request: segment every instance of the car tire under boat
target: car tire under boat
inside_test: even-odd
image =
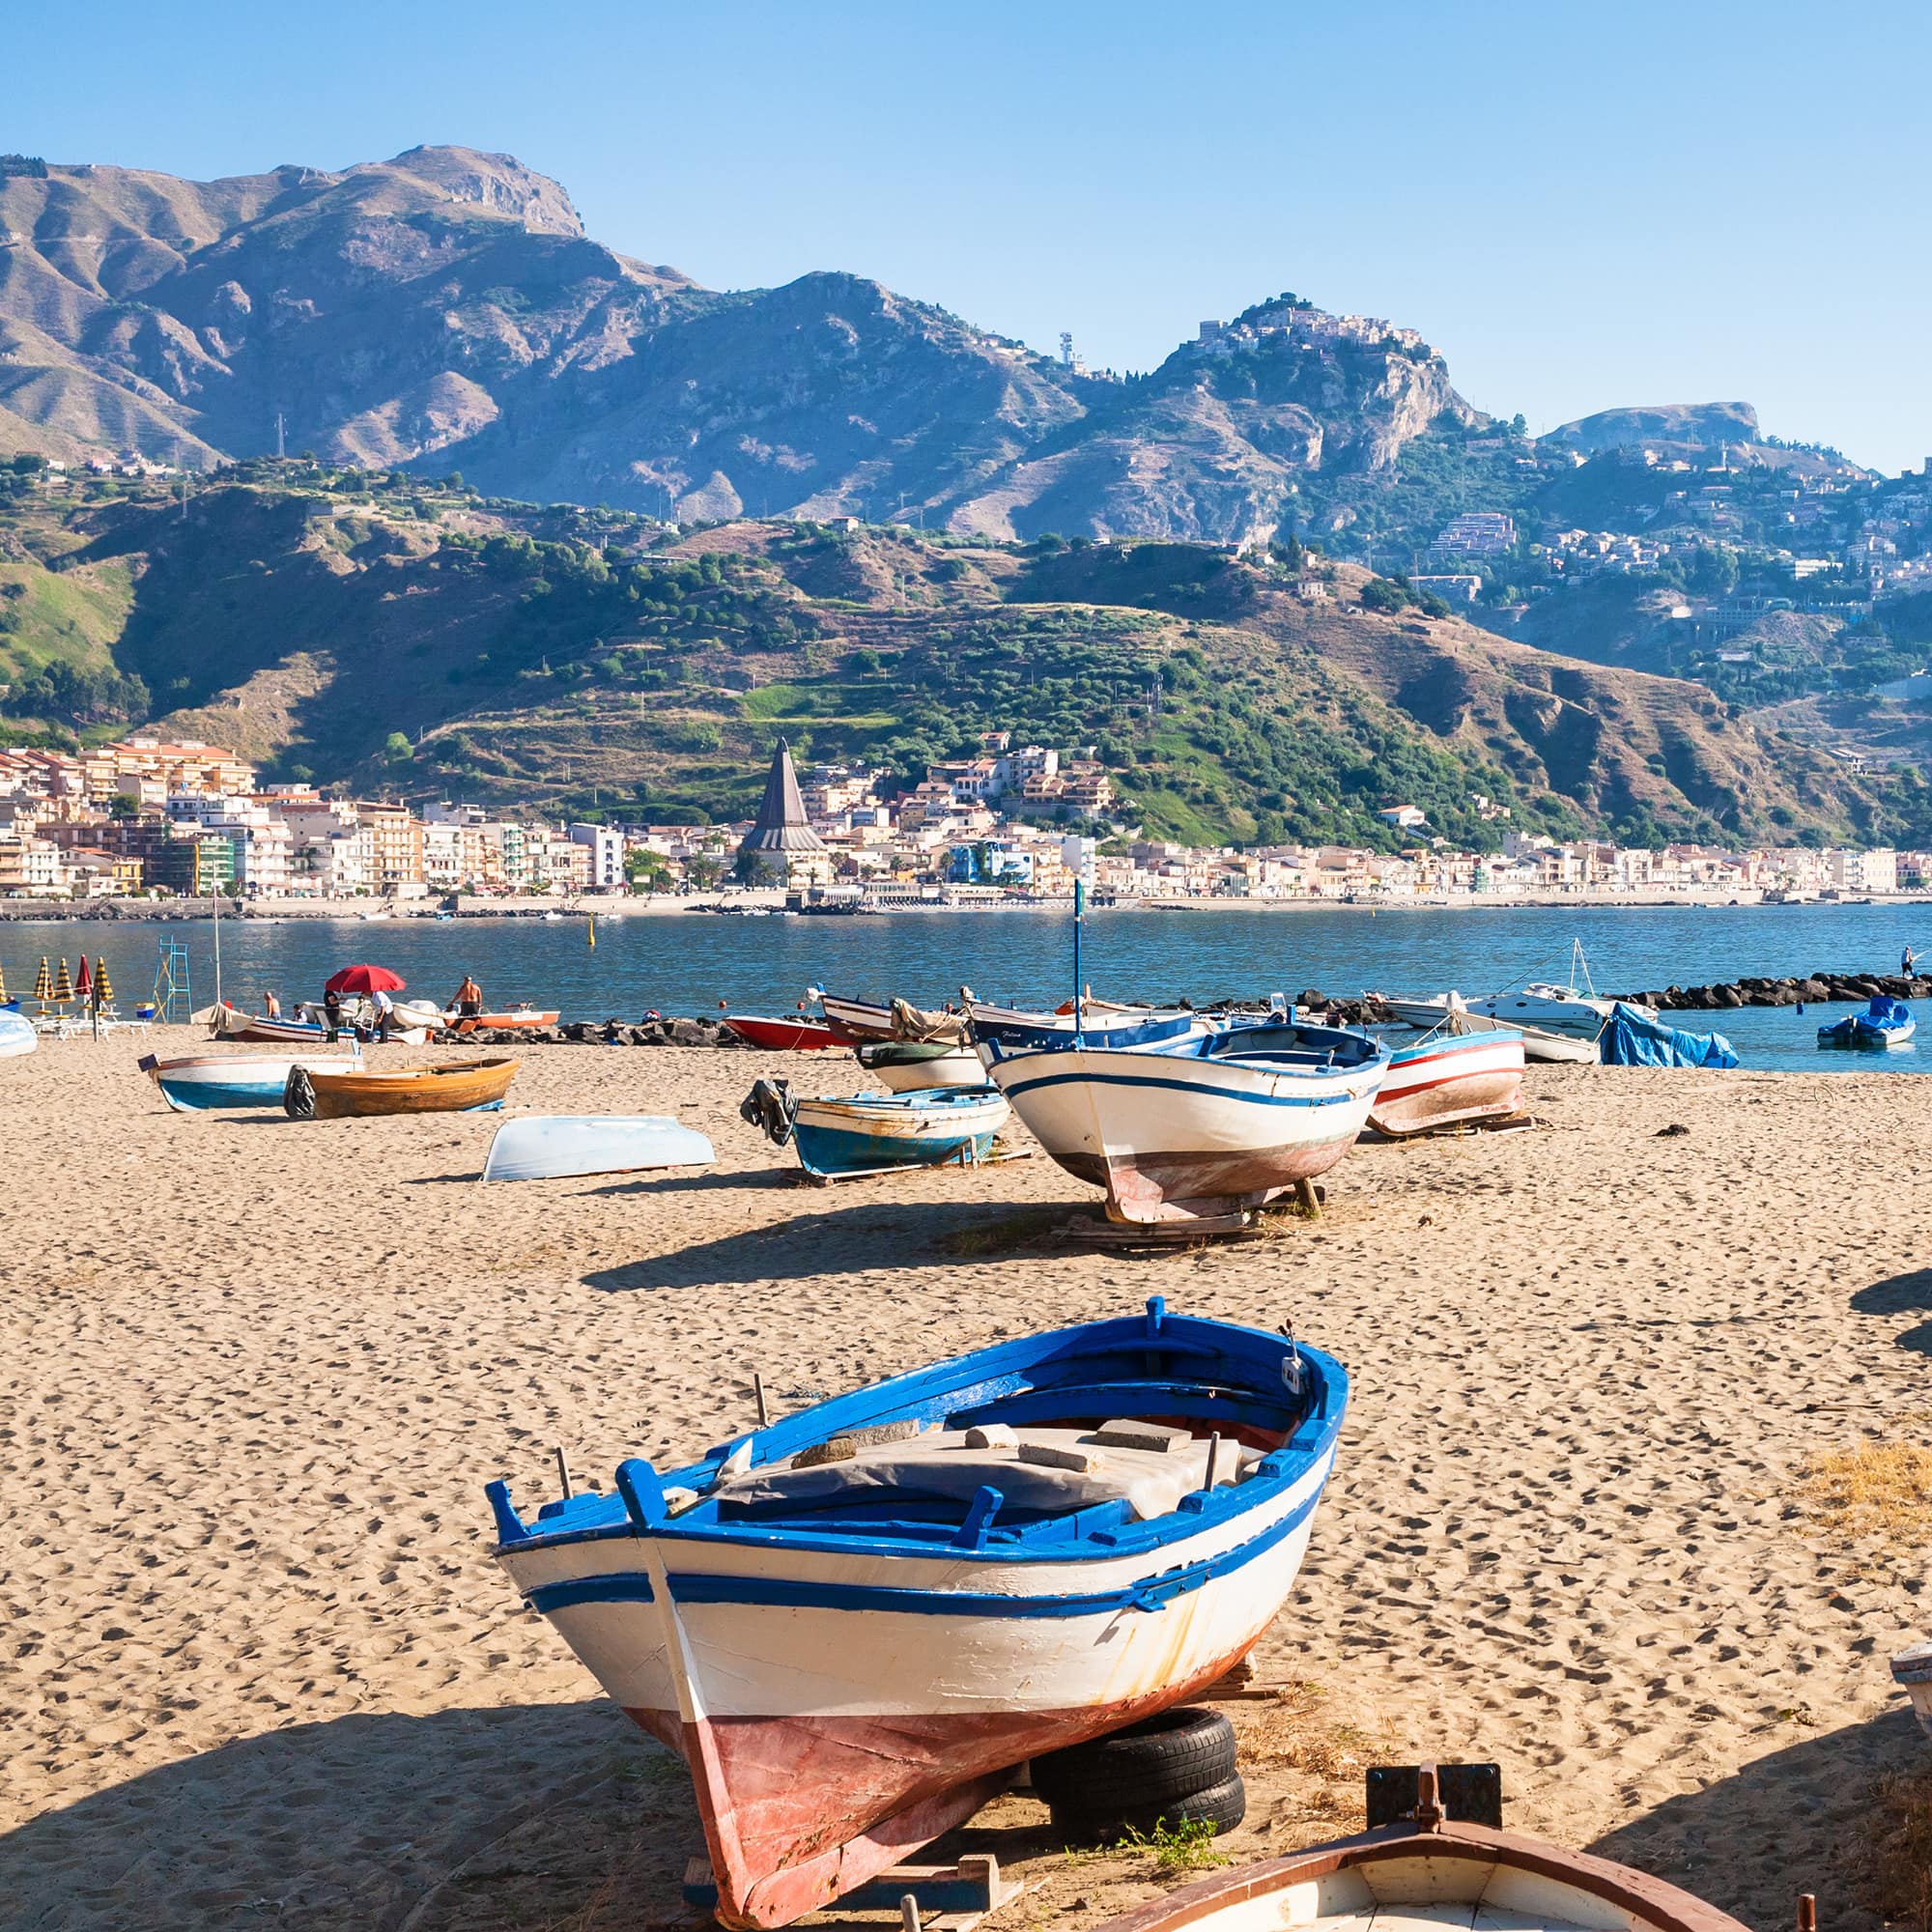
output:
[[[1172,1831],[1189,1824],[1209,1824],[1216,1834],[1238,1828],[1246,1814],[1245,1783],[1237,1773],[1205,1790],[1151,1804],[1085,1809],[1055,1805],[1051,1812],[1054,1830],[1069,1842],[1113,1844],[1131,1834],[1149,1838],[1162,1828]]]
[[[1234,1729],[1225,1715],[1197,1706],[1178,1706],[1143,1722],[1035,1759],[1029,1770],[1034,1792],[1053,1808],[1089,1813],[1114,1808],[1142,1809],[1171,1799],[1187,1797],[1225,1782],[1236,1770]]]

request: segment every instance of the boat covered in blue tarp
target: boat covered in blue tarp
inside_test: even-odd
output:
[[[1726,1037],[1720,1034],[1697,1034],[1674,1028],[1620,1001],[1614,1005],[1600,1038],[1600,1058],[1603,1065],[1676,1067],[1732,1068],[1740,1065],[1740,1058]]]
[[[1874,995],[1863,1012],[1854,1013],[1818,1030],[1818,1043],[1821,1048],[1849,1049],[1884,1049],[1903,1044],[1912,1038],[1917,1026],[1908,1007],[1897,999],[1883,995]]]

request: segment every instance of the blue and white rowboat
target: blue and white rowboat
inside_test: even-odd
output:
[[[503,1568],[636,1722],[681,1753],[691,1768],[725,1925],[773,1928],[824,1906],[977,1809],[1017,1763],[1175,1706],[1226,1673],[1271,1625],[1296,1579],[1336,1447],[1349,1383],[1333,1358],[1259,1329],[1168,1314],[1157,1297],[1139,1315],[1009,1341],[806,1408],[663,1476],[641,1460],[619,1466],[616,1496],[582,1492],[521,1518],[503,1482],[489,1485]]]
[[[987,1158],[994,1137],[1011,1116],[1007,1100],[992,1087],[867,1093],[847,1097],[792,1095],[783,1081],[760,1080],[741,1108],[741,1117],[762,1126],[776,1145],[795,1141],[802,1168],[815,1179],[829,1179]]]
[[[280,1111],[291,1067],[298,1065],[308,1071],[341,1071],[361,1064],[356,1053],[196,1055],[170,1059],[143,1056],[138,1066],[156,1080],[169,1108],[184,1112],[230,1109],[270,1108]]]
[[[1390,1064],[1389,1050],[1357,1030],[1282,1023],[1200,1033],[1190,1017],[1108,1036],[1105,1043],[1038,1037],[1037,1043],[1018,1048],[997,1038],[980,1041],[991,1077],[1048,1153],[1068,1172],[1107,1190],[1109,1218],[1135,1224],[1242,1213],[1335,1165],[1354,1143]]]

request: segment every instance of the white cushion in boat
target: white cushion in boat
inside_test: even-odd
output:
[[[1010,1507],[1058,1514],[1121,1499],[1143,1520],[1174,1512],[1183,1495],[1206,1487],[1208,1443],[1197,1438],[1160,1450],[1107,1446],[1081,1430],[1024,1428],[1010,1431],[1010,1446],[981,1430],[929,1432],[910,1440],[866,1446],[847,1459],[800,1469],[781,1462],[719,1482],[715,1492],[721,1500],[740,1504],[850,1502],[868,1492],[897,1490],[968,1501],[982,1485],[997,1488]],[[1220,1446],[1216,1484],[1235,1483],[1260,1454],[1225,1439]]]

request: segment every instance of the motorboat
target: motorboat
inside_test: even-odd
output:
[[[1144,1313],[1011,1339],[810,1406],[719,1444],[686,1466],[661,1472],[639,1458],[619,1464],[613,1494],[580,1489],[520,1513],[504,1481],[488,1485],[499,1561],[527,1604],[551,1622],[617,1705],[690,1766],[724,1925],[773,1928],[823,1908],[968,1816],[1009,1783],[1014,1765],[1171,1709],[1228,1672],[1275,1621],[1299,1573],[1345,1414],[1349,1379],[1338,1361],[1281,1333],[1169,1313],[1156,1296]]]
[[[1867,1009],[1817,1029],[1817,1042],[1822,1049],[1886,1050],[1903,1045],[1913,1037],[1917,1024],[1907,1005],[1889,996],[1876,995],[1870,998]]]
[[[1548,1064],[1598,1064],[1600,1054],[1595,1040],[1554,1033],[1520,1022],[1508,1023],[1463,1009],[1449,1013],[1439,1024],[1443,1031],[1459,1037],[1506,1030],[1521,1037],[1525,1061]]]
[[[771,1017],[728,1013],[724,1024],[749,1044],[772,1051],[799,1051],[821,1050],[844,1043],[829,1022],[806,1015]]]

